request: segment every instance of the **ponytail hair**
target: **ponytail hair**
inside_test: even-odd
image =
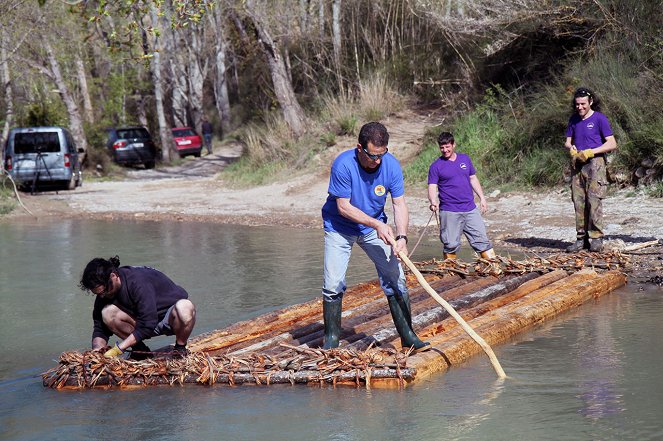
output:
[[[98,286],[107,286],[109,282],[111,273],[117,273],[117,270],[120,266],[120,259],[117,255],[106,260],[102,258],[94,258],[87,264],[83,272],[79,285],[80,289],[86,291],[90,291]]]

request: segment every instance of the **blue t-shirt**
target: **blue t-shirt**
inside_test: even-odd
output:
[[[428,184],[436,184],[438,187],[438,193],[441,210],[453,212],[468,212],[473,210],[477,207],[474,201],[474,196],[470,181],[470,176],[476,175],[476,171],[468,155],[460,153],[456,153],[456,158],[454,161],[440,157],[429,166]]]
[[[582,150],[595,148],[600,146],[605,143],[606,137],[613,136],[613,132],[607,118],[604,114],[595,111],[592,115],[583,121],[579,115],[575,114],[570,118],[566,132],[566,136],[572,138],[572,142],[576,147],[578,151]]]
[[[373,229],[362,224],[358,224],[343,216],[338,211],[336,198],[348,198],[353,206],[359,209],[369,216],[386,223],[387,219],[384,209],[388,193],[394,198],[404,195],[403,176],[399,161],[392,155],[388,153],[382,157],[381,163],[377,170],[369,173],[362,168],[357,157],[357,149],[352,149],[342,153],[337,157],[332,166],[328,190],[328,198],[322,209],[322,214],[325,231],[331,231],[354,236],[369,234]]]

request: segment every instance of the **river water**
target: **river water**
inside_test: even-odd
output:
[[[286,386],[213,386],[160,387],[127,391],[55,391],[42,387],[40,373],[54,366],[61,352],[90,346],[92,298],[76,288],[83,268],[91,258],[119,255],[123,264],[149,265],[160,269],[188,290],[199,311],[195,335],[320,295],[323,235],[319,231],[190,223],[116,222],[65,220],[55,222],[0,223],[0,440],[87,440],[91,439],[168,440],[390,440],[405,439],[428,440],[584,440],[663,439],[663,292],[655,287],[628,286],[528,331],[512,341],[493,348],[509,378],[499,383],[487,358],[480,356],[404,390]],[[374,271],[358,247],[350,267],[350,284],[374,277]],[[422,260],[438,253],[434,235],[422,242],[412,259]],[[170,343],[170,338],[160,337],[147,342],[154,348]]]

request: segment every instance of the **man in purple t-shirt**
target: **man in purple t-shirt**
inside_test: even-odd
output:
[[[567,148],[572,159],[572,176],[571,189],[575,212],[576,224],[576,242],[567,248],[567,252],[576,252],[586,248],[594,252],[602,251],[603,224],[602,201],[606,194],[608,184],[605,157],[606,153],[616,149],[617,145],[610,125],[606,116],[600,112],[600,104],[598,99],[591,90],[581,87],[575,91],[572,104],[574,112],[570,119],[566,132],[565,148]]]
[[[448,132],[442,132],[438,138],[438,144],[442,155],[430,165],[428,179],[428,195],[431,211],[439,212],[440,222],[440,235],[445,259],[455,259],[461,244],[461,237],[463,233],[474,250],[484,258],[491,259],[496,257],[486,232],[485,225],[481,216],[487,209],[487,203],[475,170],[469,156],[455,151],[456,147],[453,135]],[[474,201],[474,192],[480,198],[480,212]]]

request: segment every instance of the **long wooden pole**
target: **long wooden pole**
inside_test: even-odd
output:
[[[476,333],[458,313],[454,310],[452,306],[441,297],[437,293],[428,283],[423,276],[403,251],[398,253],[399,258],[404,262],[413,273],[424,290],[434,298],[462,327],[476,343],[478,343],[489,358],[492,365],[500,379],[506,378],[506,375],[490,346]],[[395,246],[395,242],[392,241],[392,246]]]

